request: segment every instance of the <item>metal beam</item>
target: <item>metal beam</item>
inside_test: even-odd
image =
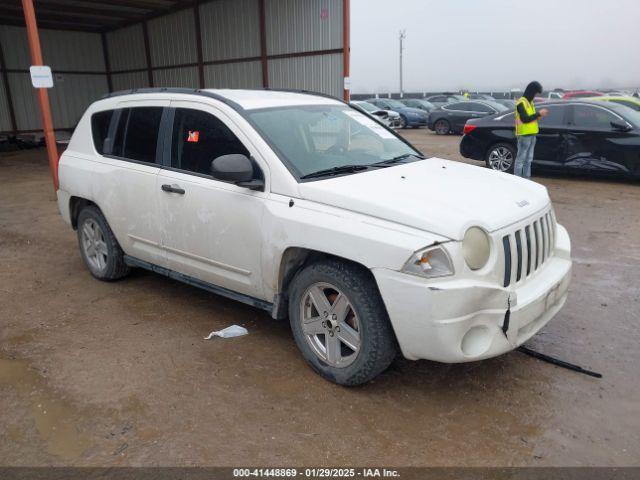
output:
[[[108,93],[111,93],[113,90],[112,78],[111,73],[110,63],[108,49],[108,44],[105,32],[101,32],[101,41],[104,61],[105,65],[107,82],[108,88]]]
[[[75,21],[70,20],[66,22],[58,21],[40,21],[38,26],[42,29],[70,31],[91,32],[93,33],[103,31],[104,27],[99,25],[79,23]],[[0,21],[0,25],[8,25],[25,27],[25,24],[23,16],[18,17],[3,17]]]
[[[2,70],[2,74],[6,99],[8,104],[9,115],[10,115],[11,126],[14,136],[17,132],[17,125],[11,92],[9,82],[7,69],[4,56],[1,41],[0,44],[0,67]]]
[[[60,11],[45,10],[45,13],[39,13],[39,17],[44,21],[74,22],[76,18],[82,23],[90,25],[94,25],[102,27],[108,27],[118,25],[118,20],[107,17],[99,17],[83,14],[78,14],[71,12],[60,13]],[[0,6],[0,16],[8,18],[20,18],[20,11],[2,6]]]
[[[268,73],[268,66],[266,38],[266,23],[265,0],[259,0],[259,19],[260,41],[260,46],[261,58],[260,56],[262,71],[262,84],[263,88],[269,88]]]
[[[350,78],[350,0],[343,0],[343,52],[343,75],[344,79]],[[350,89],[345,88],[346,84],[343,88],[343,95],[345,103],[350,101]]]
[[[150,46],[148,31],[148,25],[146,21],[142,22],[143,36],[145,52],[147,72],[149,87],[154,87],[154,83],[153,76]]]
[[[194,16],[194,20],[195,28],[197,61],[199,84],[199,88],[205,88],[204,70],[203,59],[202,37],[201,32],[200,9],[200,2],[197,0],[196,1],[193,8]]]
[[[58,191],[58,163],[59,159],[57,149],[47,88],[37,88],[43,127],[45,140],[54,187],[54,191]],[[38,28],[32,0],[22,0],[28,39],[32,62],[33,65],[43,65],[43,61],[40,43]]]

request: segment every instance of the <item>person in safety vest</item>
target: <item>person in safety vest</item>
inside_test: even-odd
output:
[[[527,85],[523,95],[516,101],[515,122],[515,131],[517,139],[517,154],[514,166],[514,174],[526,178],[530,178],[531,174],[531,164],[533,160],[536,137],[539,131],[538,123],[538,119],[547,115],[548,111],[546,109],[542,109],[537,113],[535,107],[533,100],[535,96],[542,93],[543,89],[539,82],[533,81]]]

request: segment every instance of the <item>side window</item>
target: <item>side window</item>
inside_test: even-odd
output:
[[[448,104],[444,105],[444,108],[448,110],[457,111],[461,111],[470,110],[469,106],[470,104],[466,103],[456,103]]]
[[[544,126],[561,126],[565,124],[564,119],[564,115],[565,109],[559,106],[552,106],[544,107],[544,105],[540,105],[537,109],[546,108],[548,112],[547,116],[539,118],[539,123]]]
[[[228,154],[243,154],[249,157],[249,152],[240,141],[224,123],[213,115],[203,111],[197,110],[178,108],[175,113],[173,128],[171,166],[175,168],[201,174],[210,175],[211,162],[217,157]]]
[[[476,102],[468,102],[467,106],[467,110],[475,112],[490,113],[494,113],[494,110],[487,106],[483,104]]]
[[[92,135],[95,148],[98,153],[103,154],[105,141],[107,138],[110,124],[114,111],[112,110],[105,111],[94,113],[91,118]]]
[[[156,150],[163,107],[136,107],[122,110],[116,131],[112,153],[115,156],[137,161],[152,163],[156,163]]]
[[[583,128],[603,129],[610,130],[612,121],[619,121],[619,119],[609,112],[601,108],[583,105],[574,105],[573,110],[573,120],[572,124],[578,127]]]

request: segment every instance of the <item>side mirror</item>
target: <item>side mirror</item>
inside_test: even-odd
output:
[[[254,178],[255,171],[251,160],[246,156],[242,154],[229,154],[220,156],[214,159],[211,164],[211,175],[218,180],[232,182],[239,186],[245,187],[254,190],[264,190],[264,181]]]
[[[610,123],[612,128],[617,131],[626,132],[630,130],[631,128],[626,124],[614,121],[613,121],[611,122]]]

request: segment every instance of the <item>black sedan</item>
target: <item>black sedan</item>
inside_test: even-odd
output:
[[[565,100],[561,102],[544,103],[549,115],[539,120],[540,130],[536,142],[532,167],[534,171],[564,172],[605,174],[640,179],[640,113],[625,106],[606,102]],[[470,120],[464,128],[464,136],[460,144],[460,152],[464,157],[484,161],[488,167],[496,170],[512,172],[517,149],[517,143],[514,130],[514,111],[476,120]]]
[[[468,120],[480,118],[502,112],[507,112],[508,108],[496,102],[484,101],[464,101],[460,102],[447,104],[431,111],[429,115],[428,128],[440,135],[444,135],[450,133],[462,133],[465,124]]]

